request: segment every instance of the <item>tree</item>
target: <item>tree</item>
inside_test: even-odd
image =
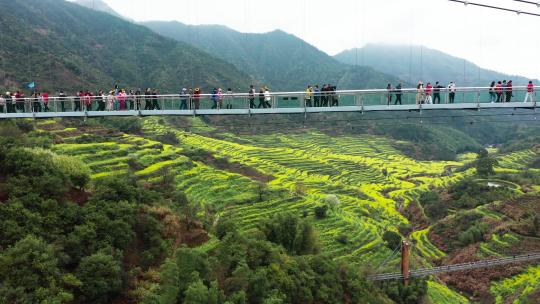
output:
[[[198,277],[205,277],[209,271],[208,258],[207,254],[199,250],[186,247],[187,246],[183,246],[176,251],[176,263],[178,267],[178,284],[180,299],[183,299],[185,295],[187,289],[193,281],[193,274],[194,272],[198,273]]]
[[[393,231],[386,231],[383,235],[383,239],[386,243],[387,247],[392,250],[394,250],[400,246],[401,244],[402,239],[401,235]]]
[[[42,240],[33,236],[28,236],[3,252],[0,256],[0,301],[7,303],[65,303],[73,300],[73,295],[69,292],[62,289],[63,280],[54,251],[53,247]]]
[[[315,253],[318,251],[317,239],[312,226],[306,219],[302,219],[289,213],[282,213],[274,216],[261,225],[261,231],[265,234],[267,239],[272,242],[281,245],[292,255],[301,255]]]
[[[476,160],[475,165],[477,172],[477,174],[483,177],[486,177],[494,174],[494,166],[498,165],[498,161],[494,158],[490,157],[488,151],[484,149],[481,149],[478,153],[477,159]]]
[[[188,287],[185,293],[184,304],[209,304],[209,292],[208,288],[204,285],[203,281],[199,278],[196,272],[193,274],[192,283]]]
[[[87,299],[95,303],[107,303],[111,297],[121,289],[122,285],[122,269],[119,261],[111,255],[100,252],[83,258],[76,272],[78,278],[81,280],[82,284],[81,291]]]
[[[178,266],[175,261],[168,259],[161,267],[161,283],[159,289],[159,304],[177,304],[180,290],[179,289],[179,285]]]

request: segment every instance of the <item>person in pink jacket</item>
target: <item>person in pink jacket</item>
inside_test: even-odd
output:
[[[528,85],[527,86],[527,91],[525,97],[525,103],[529,101],[530,102],[534,102],[534,85],[532,81],[529,81]]]
[[[432,94],[433,90],[433,85],[432,87],[431,83],[427,83],[427,85],[425,91],[425,103],[428,104],[432,104],[433,102],[431,94]]]
[[[119,104],[119,110],[122,111],[126,110],[127,109],[126,105],[126,101],[127,95],[125,92],[125,90],[121,90],[118,95],[117,97]]]

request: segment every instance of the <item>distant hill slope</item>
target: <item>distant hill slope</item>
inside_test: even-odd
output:
[[[391,45],[368,44],[364,48],[348,50],[333,57],[339,61],[348,64],[363,64],[371,67],[378,71],[396,76],[405,80],[415,83],[419,80],[430,81],[440,81],[445,84],[455,80],[459,86],[488,86],[492,81],[513,79],[514,84],[525,84],[530,80],[524,77],[509,75],[481,68],[473,63],[460,58],[449,55],[440,51],[419,46]]]
[[[98,11],[108,13],[116,17],[122,18],[128,20],[128,19],[118,13],[108,5],[108,4],[101,0],[75,0],[73,2],[82,6]]]
[[[0,87],[15,88],[19,87],[25,82],[36,81],[39,87],[53,90],[61,88],[67,90],[109,88],[118,80],[123,86],[142,87],[154,87],[175,92],[186,85],[209,87],[224,85],[239,87],[249,81],[247,75],[237,70],[233,65],[217,59],[194,47],[156,34],[143,26],[137,25],[101,12],[97,12],[63,0],[0,0],[0,11],[9,13],[0,13]]]
[[[274,90],[301,90],[308,84],[319,84],[330,83],[338,85],[341,89],[368,88],[379,88],[385,86],[388,81],[397,82],[397,77],[392,77],[376,71],[368,67],[356,67],[340,63],[328,55],[302,40],[281,30],[263,34],[247,34],[238,32],[223,26],[208,25],[198,26],[191,26],[176,22],[147,22],[143,24],[161,35],[192,44],[215,56],[234,64],[237,68],[248,73],[262,84],[268,85]]]

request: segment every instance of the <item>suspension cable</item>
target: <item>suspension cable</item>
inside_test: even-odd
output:
[[[540,17],[540,13],[535,13],[524,11],[513,9],[507,8],[491,5],[467,1],[457,0],[448,0],[451,2],[461,3],[465,5],[469,5],[498,10],[516,13],[517,15],[521,14],[533,16]]]
[[[535,6],[540,7],[540,2],[536,2],[523,0],[510,0],[516,2],[529,4],[533,5],[537,5]]]

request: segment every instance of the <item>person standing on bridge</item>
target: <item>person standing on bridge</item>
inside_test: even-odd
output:
[[[161,110],[160,105],[159,107],[158,91],[155,87],[152,91],[152,106],[153,110]]]
[[[106,96],[105,96],[103,91],[101,89],[96,95],[96,100],[98,105],[97,110],[98,111],[105,111],[106,105]]]
[[[262,87],[259,92],[259,103],[257,108],[266,108],[264,92],[264,90]]]
[[[136,105],[136,110],[139,111],[142,109],[142,99],[141,95],[142,93],[141,88],[138,88],[135,93]]]
[[[196,88],[193,95],[193,101],[195,110],[198,110],[200,107],[200,100],[202,92],[200,88]]]
[[[119,110],[121,111],[125,111],[127,108],[126,103],[127,95],[124,89],[123,89],[118,93],[118,97],[117,97],[119,105]]]
[[[433,104],[432,96],[431,95],[433,91],[433,87],[430,82],[428,82],[425,91],[425,103],[428,104]]]
[[[44,111],[47,112],[49,112],[50,111],[49,106],[49,93],[46,91],[45,91],[42,96],[43,98]]]
[[[532,81],[529,81],[528,85],[527,86],[527,91],[525,97],[524,103],[528,102],[528,99],[530,102],[534,102],[533,98],[534,92],[534,86]]]
[[[6,114],[6,98],[2,95],[0,93],[0,113],[4,114],[5,112]]]
[[[506,98],[507,81],[505,80],[503,80],[502,85],[502,97],[501,102],[505,102]]]
[[[110,111],[108,112],[113,111],[114,107],[114,103],[116,98],[114,95],[114,91],[110,91],[107,97],[107,110]]]
[[[501,81],[498,81],[496,87],[495,86],[495,90],[497,97],[497,98],[496,102],[498,103],[502,101],[502,91],[503,87]]]
[[[321,105],[321,94],[320,96],[321,91],[318,85],[315,85],[314,90],[314,107],[320,107]]]
[[[211,109],[219,109],[218,104],[219,100],[218,99],[218,89],[216,88],[214,88],[211,95],[211,99],[213,103],[213,107],[212,105]]]
[[[222,109],[223,105],[223,92],[222,88],[218,88],[217,97],[217,102],[218,100],[217,107],[218,105],[217,109],[219,110]]]
[[[60,90],[59,95],[58,94],[59,98],[62,113],[63,112],[65,112],[65,103],[67,95],[65,94],[63,90]]]
[[[147,88],[145,91],[145,97],[144,95],[145,102],[145,106],[144,110],[152,110],[152,102],[151,97],[152,93],[150,88]]]
[[[418,105],[423,103],[424,101],[424,92],[425,94],[424,86],[422,81],[420,81],[417,86],[416,100],[416,104]]]
[[[387,94],[386,92],[387,98],[387,106],[389,106],[391,104],[393,96],[392,95],[392,85],[389,83],[387,86],[386,91],[387,89]]]
[[[402,83],[400,83],[396,86],[395,91],[396,99],[394,105],[397,105],[399,103],[401,106],[402,104]]]
[[[313,95],[312,87],[308,85],[308,86],[305,93],[305,107],[312,107],[312,102],[311,102]]]
[[[5,96],[6,106],[6,112],[9,113],[14,113],[13,104],[13,100],[10,92],[6,92]]]
[[[329,85],[329,89],[331,96],[331,100],[332,102],[331,106],[339,107],[339,97],[337,93],[337,87],[335,86]]]
[[[496,83],[497,82],[493,81],[492,82],[490,85],[489,92],[490,98],[490,102],[493,103],[496,101],[496,97],[497,95],[495,91],[496,89]]]
[[[447,88],[448,92],[449,101],[447,101],[451,104],[453,104],[455,100],[456,90],[456,86],[454,81],[451,81]]]
[[[435,103],[439,104],[441,103],[441,99],[440,92],[444,87],[440,85],[441,84],[437,81],[434,88],[433,89],[434,94],[433,95],[433,101],[434,105]]]
[[[135,108],[135,93],[133,89],[131,89],[128,96],[129,104],[129,110],[134,110]]]
[[[225,96],[226,102],[226,109],[233,109],[233,105],[232,104],[234,96],[234,94],[232,90],[232,88],[228,88]]]
[[[506,102],[511,102],[512,96],[513,98],[513,85],[512,80],[510,80],[507,82],[506,89]]]
[[[180,110],[187,110],[188,108],[187,103],[189,96],[188,94],[187,96],[187,89],[185,88],[183,88],[180,94],[180,102],[181,100],[180,106]]]
[[[273,104],[270,104],[270,103],[272,99],[270,94],[269,89],[267,86],[265,86],[264,91],[264,99],[265,105],[269,108],[273,108]]]
[[[83,98],[84,94],[84,92],[83,91],[79,91],[76,95],[74,99],[74,103],[75,105],[73,110],[74,112],[81,111],[81,102]]]
[[[248,94],[249,104],[249,108],[254,109],[252,108],[256,108],[255,101],[255,96],[256,92],[254,86],[252,85],[250,85],[250,88]]]

